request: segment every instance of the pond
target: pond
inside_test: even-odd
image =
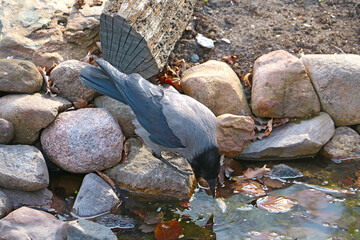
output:
[[[114,212],[131,218],[135,220],[135,228],[126,230],[122,229],[117,231],[118,239],[155,239],[153,231],[160,221],[165,222],[173,220],[168,227],[171,232],[177,232],[181,239],[360,239],[360,201],[358,188],[360,184],[360,163],[356,161],[346,161],[337,163],[316,157],[291,161],[281,161],[291,167],[300,170],[304,177],[283,180],[279,186],[261,184],[266,194],[276,200],[274,205],[271,201],[260,206],[260,200],[265,199],[263,194],[244,192],[233,192],[236,177],[231,181],[226,179],[224,188],[218,187],[218,195],[215,200],[201,187],[196,190],[189,202],[182,200],[158,199],[128,195],[123,198],[121,206]],[[70,184],[74,190],[66,191],[59,191],[63,186],[64,176],[53,176],[50,186],[59,199],[65,200],[67,207],[62,207],[69,210],[81,181],[81,176],[67,174],[64,179],[72,179],[75,184]],[[275,162],[231,161],[229,166],[234,170],[233,176],[242,175],[249,168],[260,168],[265,165],[270,169],[281,162]],[[171,238],[171,234],[164,232],[166,238]],[[156,228],[158,233],[163,230]]]

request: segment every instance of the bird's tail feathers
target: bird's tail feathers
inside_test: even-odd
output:
[[[86,66],[88,67],[84,68],[80,71],[80,75],[79,77],[82,82],[87,86],[103,94],[122,102],[126,104],[126,102],[122,95],[118,90],[115,85],[114,81],[112,79],[112,75],[105,71],[94,66]]]

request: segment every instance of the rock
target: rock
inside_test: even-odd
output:
[[[37,206],[46,209],[46,208],[50,208],[50,204],[52,203],[53,193],[49,190],[46,188],[41,189],[36,191],[23,191],[8,189],[0,188],[0,191],[4,192],[8,197],[10,200],[12,207],[12,208],[16,209],[21,207],[24,206]]]
[[[334,133],[334,123],[328,114],[324,113],[320,113],[319,115],[311,119],[288,123],[283,126],[275,128],[268,137],[250,143],[239,156],[238,159],[259,160],[288,159],[315,155],[325,143],[327,143]]]
[[[40,5],[37,0],[18,1],[4,0],[0,6],[1,37],[0,44],[0,58],[5,58],[9,56],[13,56],[28,59],[33,59],[35,64],[39,66],[45,65],[49,68],[54,62],[58,63],[68,59],[79,59],[85,56],[89,50],[96,50],[95,43],[99,33],[99,18],[106,0],[100,1],[104,3],[99,6],[89,6],[94,3],[91,1],[84,1],[85,5],[80,9],[73,7],[74,1],[59,0],[59,1],[43,0]]]
[[[20,145],[0,145],[0,187],[11,189],[21,190],[26,191],[34,191],[48,186],[49,182],[49,176],[46,164],[43,156],[41,152],[36,148],[32,146]]]
[[[27,207],[22,207],[7,215],[6,217],[0,220],[0,239],[55,239],[57,240],[66,239],[67,223],[57,219],[57,218],[50,214],[39,210],[35,210]]]
[[[2,118],[0,118],[0,144],[6,144],[11,143],[9,142],[13,139],[14,133],[14,128],[13,124],[9,121],[6,120]]]
[[[120,188],[128,189],[135,192],[169,196],[178,198],[189,199],[192,190],[195,185],[195,179],[194,175],[184,176],[169,167],[158,159],[154,157],[149,149],[143,145],[141,141],[135,138],[131,138],[127,140],[130,145],[130,151],[124,163],[121,163],[114,167],[105,171],[108,176],[118,184]],[[190,170],[191,166],[184,158],[167,153],[164,153],[163,156],[182,170]]]
[[[33,93],[38,91],[42,88],[43,79],[36,67],[32,62],[23,60],[11,59],[0,59],[0,91],[14,93]]]
[[[355,131],[349,127],[340,127],[335,129],[335,133],[332,138],[324,147],[322,151],[322,155],[329,159],[334,160],[350,160],[348,159],[356,160],[360,160],[360,135]]]
[[[117,240],[117,238],[115,234],[108,228],[97,223],[83,219],[79,219],[79,220],[70,221],[69,223],[69,227],[67,233],[67,239],[70,240],[80,240],[84,239],[91,240]]]
[[[305,68],[300,59],[283,50],[277,50],[262,56],[255,61],[254,66],[253,84],[251,98],[251,104],[254,115],[259,117],[280,118],[307,117],[320,112],[320,104],[318,98],[306,73]]]
[[[60,92],[60,96],[61,96],[73,102],[79,99],[83,99],[89,101],[93,99],[96,94],[96,91],[90,88],[83,84],[79,78],[80,70],[86,67],[91,65],[87,63],[75,60],[69,60],[61,63],[52,70],[50,74],[51,79],[54,83]]]
[[[51,161],[63,169],[70,172],[77,173],[88,173],[97,170],[103,170],[111,167],[120,162],[123,148],[123,136],[119,126],[109,112],[104,109],[89,108],[61,113],[53,123],[42,132],[41,137],[41,143],[44,151]]]
[[[360,135],[360,125],[358,125],[356,126],[356,130]]]
[[[12,208],[10,200],[4,192],[0,191],[0,219],[7,215],[11,210]]]
[[[85,176],[82,184],[77,196],[71,212],[72,215],[78,218],[92,218],[96,216],[102,215],[110,212],[111,208],[118,205],[120,202],[114,191],[110,185],[103,179],[95,173],[90,173]]]
[[[133,219],[116,214],[107,214],[98,217],[94,220],[95,222],[105,226],[111,229],[113,229],[117,231],[120,229],[131,229],[135,228],[135,222]]]
[[[46,127],[53,121],[60,111],[63,111],[71,106],[71,102],[59,97],[53,97],[43,94],[36,93],[34,94],[27,94],[7,95],[0,98],[0,117],[10,121],[14,125],[15,131],[14,137],[11,143],[26,144],[31,144],[38,139],[40,130]]]
[[[226,63],[218,61],[211,60],[198,66],[195,66],[185,71],[181,80],[181,86],[185,94],[194,98],[209,108],[216,116],[227,113],[238,115],[250,115],[251,112],[244,94],[244,92],[239,79],[236,74]]]
[[[95,98],[94,102],[95,106],[100,108],[104,108],[109,111],[112,115],[117,121],[120,126],[123,133],[127,138],[135,135],[135,127],[132,122],[135,118],[135,116],[133,112],[129,106],[110,97],[106,96],[100,96],[96,98]]]
[[[320,54],[318,55],[304,55],[301,59],[303,62],[321,102],[322,111],[327,112],[332,118],[336,126],[346,126],[360,123],[360,55],[347,54],[331,55]]]
[[[252,118],[248,116],[239,116],[231,114],[224,114],[217,117],[218,126],[217,135],[217,139],[219,147],[219,154],[225,154],[225,156],[230,158],[238,156],[241,152],[249,143],[253,139],[255,135],[254,128],[254,122]]]
[[[199,34],[196,36],[196,40],[199,45],[205,48],[210,48],[208,49],[214,48],[214,42],[213,40],[206,37],[201,34]]]
[[[274,166],[273,167],[270,173],[267,174],[272,178],[282,179],[295,178],[302,177],[303,175],[298,169],[292,168],[289,166],[285,164],[278,164]]]

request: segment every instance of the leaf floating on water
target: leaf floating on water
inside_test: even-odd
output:
[[[243,174],[244,178],[250,179],[257,178],[257,179],[261,178],[267,173],[271,171],[271,169],[266,167],[266,165],[265,165],[261,168],[254,168],[256,169],[248,168],[247,171]]]
[[[233,184],[234,187],[235,185],[233,192],[236,193],[240,193],[242,192],[250,194],[255,194],[253,195],[261,196],[266,194],[261,184],[255,181],[251,180],[247,180],[245,181],[239,181]]]
[[[257,199],[256,204],[258,208],[264,209],[270,212],[275,213],[281,213],[289,211],[294,204],[293,203],[291,200],[283,197],[270,196],[267,196]]]
[[[276,179],[267,178],[264,182],[264,185],[268,187],[275,188],[281,188],[283,187],[283,183],[280,180]]]
[[[297,201],[300,205],[309,209],[321,209],[326,207],[329,203],[333,202],[333,197],[323,192],[313,189],[306,189],[301,191],[300,191],[290,195],[286,197],[288,197]]]
[[[155,238],[158,240],[171,240],[176,239],[183,234],[183,229],[179,222],[176,220],[169,220],[171,221],[164,222],[157,225],[154,232],[155,232]]]

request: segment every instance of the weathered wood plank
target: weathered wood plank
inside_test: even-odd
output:
[[[101,19],[101,39],[104,58],[120,70],[126,73],[136,72],[147,78],[157,73],[162,69],[166,62],[177,41],[181,35],[192,15],[196,0],[109,0],[105,6]]]

